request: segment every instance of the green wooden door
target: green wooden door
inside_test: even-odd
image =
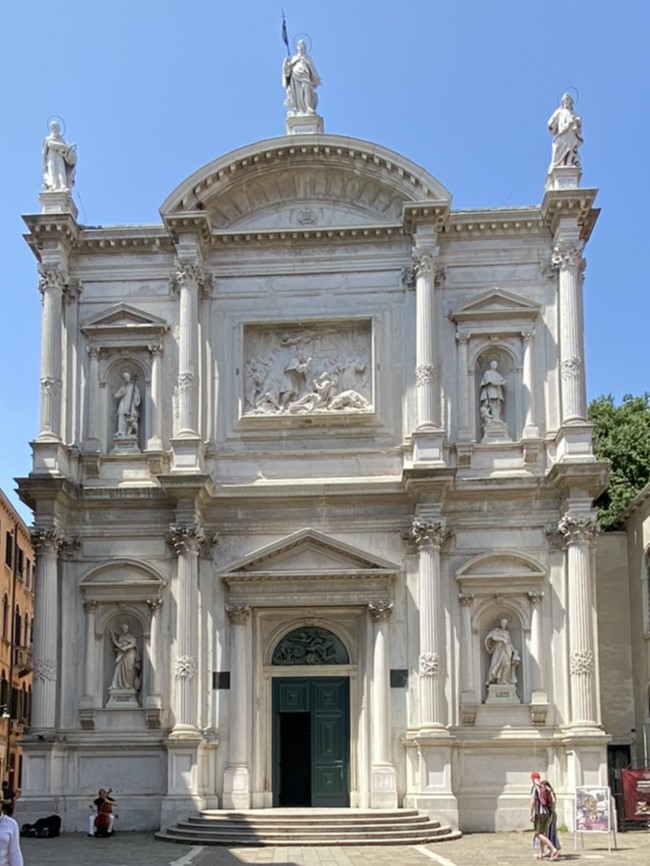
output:
[[[345,807],[349,805],[349,679],[345,677],[273,678],[273,801],[275,806]]]

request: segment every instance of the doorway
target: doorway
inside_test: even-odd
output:
[[[347,807],[349,803],[349,677],[325,677],[303,678],[273,678],[273,805],[277,807]]]

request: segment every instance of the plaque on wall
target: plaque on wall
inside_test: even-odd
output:
[[[245,369],[244,416],[280,416],[329,415],[372,412],[372,361],[370,321],[338,323],[321,323],[306,325],[247,325],[244,329],[244,347]]]

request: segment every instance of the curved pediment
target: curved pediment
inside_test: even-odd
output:
[[[312,136],[288,136],[268,140],[236,150],[203,167],[180,185],[165,201],[160,209],[163,218],[177,214],[206,213],[213,230],[279,229],[291,227],[385,225],[401,222],[403,206],[411,202],[434,202],[448,206],[452,197],[447,189],[425,170],[396,153],[372,143],[341,136],[316,135]]]

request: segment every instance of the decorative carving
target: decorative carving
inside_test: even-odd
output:
[[[301,39],[296,44],[297,53],[284,59],[282,70],[282,78],[286,96],[284,104],[287,110],[287,116],[315,115],[318,103],[318,95],[315,90],[322,83],[313,61],[307,52],[307,47],[305,41]]]
[[[129,624],[125,621],[121,623],[119,632],[115,632],[109,629],[108,633],[115,652],[115,667],[109,693],[116,691],[122,695],[126,692],[138,693],[141,686],[141,673],[142,661],[136,638],[130,631]]]
[[[195,677],[197,673],[197,662],[195,658],[191,656],[183,655],[185,656],[179,656],[175,659],[174,666],[176,679],[191,679]]]
[[[575,516],[571,514],[565,514],[560,520],[557,527],[558,531],[564,539],[565,545],[576,544],[588,544],[593,541],[600,531],[599,523],[593,516]]]
[[[582,251],[585,244],[581,241],[570,242],[566,241],[560,241],[553,247],[551,260],[554,267],[561,270],[575,269],[583,271],[586,266],[585,260],[582,256]]]
[[[572,356],[562,361],[561,366],[561,376],[563,380],[575,380],[581,375],[583,363],[581,358],[576,356]]]
[[[172,278],[172,286],[175,290],[179,290],[184,283],[193,283],[202,292],[207,292],[211,287],[213,278],[211,274],[207,273],[203,267],[202,263],[190,258],[182,258],[178,257],[175,261],[176,272]]]
[[[436,383],[438,376],[438,371],[436,365],[420,365],[416,367],[415,374],[415,381],[416,387],[421,387]]]
[[[94,345],[87,347],[87,352],[90,360],[95,361],[99,360],[101,353],[101,347]]]
[[[524,332],[521,332],[521,339],[524,347],[531,345],[533,341],[535,333],[534,331],[528,331]]]
[[[156,598],[152,599],[147,599],[146,603],[154,615],[158,613],[162,607],[163,603],[162,598]]]
[[[593,674],[594,670],[594,653],[590,650],[577,650],[570,653],[570,672],[572,676],[587,676]]]
[[[176,524],[170,524],[168,534],[168,542],[175,552],[179,555],[186,553],[198,553],[201,545],[205,542],[205,536],[202,527],[197,524],[186,525]]]
[[[419,675],[425,677],[433,677],[438,675],[440,668],[440,657],[438,653],[426,652],[419,655]]]
[[[435,253],[415,247],[412,252],[413,264],[416,280],[420,278],[432,278],[434,274],[434,270],[436,258]]]
[[[459,346],[467,346],[469,342],[470,336],[468,333],[457,330],[455,337],[457,342]]]
[[[475,596],[472,594],[459,594],[458,599],[461,606],[467,608],[471,607]]]
[[[540,606],[544,597],[543,591],[538,593],[532,592],[527,593],[531,606]]]
[[[415,274],[415,270],[413,265],[408,265],[401,268],[401,281],[404,287],[412,291],[415,287],[416,278]]]
[[[419,550],[431,546],[435,548],[440,549],[452,535],[451,531],[447,529],[445,520],[437,521],[428,521],[416,516],[412,522],[412,532],[413,538]]]
[[[182,372],[178,375],[177,384],[179,391],[188,392],[192,390],[194,385],[195,377],[193,373],[189,371],[184,371],[186,372]]]
[[[40,379],[41,388],[41,392],[45,395],[50,396],[56,392],[58,384],[59,384],[55,378],[51,377],[44,377]]]
[[[66,268],[61,264],[46,264],[38,263],[37,268],[40,278],[38,286],[40,292],[43,293],[49,289],[55,289],[63,292],[69,282],[69,276]]]
[[[32,672],[34,681],[47,682],[45,681],[54,682],[57,678],[57,664],[56,660],[50,659],[34,659]]]
[[[368,612],[370,617],[373,622],[377,622],[386,620],[390,618],[392,612],[393,604],[392,602],[373,601],[373,602],[368,603]]]
[[[318,214],[311,208],[304,208],[299,210],[297,216],[297,221],[300,226],[310,226],[318,224]]]
[[[370,327],[368,323],[350,325],[274,328],[248,327],[245,333],[246,375],[245,384],[245,414],[256,415],[291,414],[315,414],[342,411],[368,411],[371,407],[370,401],[371,389],[369,379],[371,350],[370,345]]]
[[[337,636],[323,628],[311,626],[295,630],[284,636],[274,651],[272,661],[272,665],[314,665],[347,664],[349,660],[348,654],[343,644]]]
[[[442,289],[446,281],[447,274],[447,270],[446,266],[438,266],[435,268],[434,279],[434,287],[437,289]]]
[[[152,344],[147,346],[147,348],[152,357],[160,356],[162,353],[162,344]]]
[[[226,612],[231,623],[236,624],[242,624],[246,623],[250,615],[251,611],[250,605],[244,604],[228,604],[226,607]]]
[[[96,613],[97,609],[97,601],[83,601],[83,608],[86,614],[92,614]]]
[[[38,554],[57,554],[62,546],[65,542],[65,537],[57,528],[32,527],[30,531],[31,542]]]

